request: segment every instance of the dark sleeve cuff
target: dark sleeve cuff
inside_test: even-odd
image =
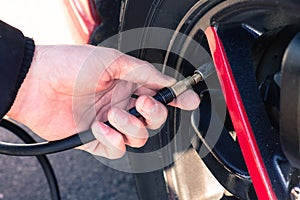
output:
[[[27,73],[28,73],[34,54],[35,49],[35,45],[33,39],[25,37],[25,42],[24,53],[20,70],[18,76],[16,85],[14,93],[14,96],[16,96],[19,89],[25,78]]]
[[[34,42],[32,39],[24,37],[21,31],[1,21],[0,22],[0,119],[9,111],[23,82],[30,67],[34,53],[35,47]]]

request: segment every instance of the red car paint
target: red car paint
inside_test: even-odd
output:
[[[64,3],[69,15],[69,23],[73,32],[74,38],[78,44],[87,43],[88,43],[91,36],[96,27],[100,25],[101,21],[101,20],[97,12],[97,10],[95,4],[93,0],[64,0]]]
[[[261,156],[250,124],[241,98],[234,78],[220,38],[218,36],[216,29],[213,27],[209,27],[205,31],[213,58],[216,69],[220,82],[225,98],[226,103],[235,129],[240,146],[256,192],[259,199],[264,199],[273,200],[277,199],[275,194],[271,186],[271,183],[268,174],[266,170]]]

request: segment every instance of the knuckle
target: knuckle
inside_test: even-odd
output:
[[[125,136],[127,137],[127,145],[131,146],[132,147],[136,147],[138,148],[144,146],[147,141],[149,136],[148,132],[145,127],[144,128],[140,130],[134,134],[129,135]]]
[[[118,159],[123,157],[126,151],[124,150],[117,150],[119,151],[109,152],[107,153],[106,157],[109,159]]]
[[[148,120],[148,128],[153,129],[151,130],[155,130],[161,128],[161,127],[165,122],[167,119],[167,112],[163,112],[161,113],[155,117],[154,115],[151,119]]]
[[[168,109],[167,111],[166,107],[161,104],[157,104],[152,108],[153,112],[151,114],[151,119],[155,121],[154,122],[162,123],[166,120],[168,113]]]
[[[146,143],[148,139],[146,138],[144,139],[134,139],[129,142],[128,145],[132,147],[137,148],[143,147]]]
[[[155,130],[161,128],[165,121],[163,121],[163,122],[150,125],[149,128],[153,130]]]

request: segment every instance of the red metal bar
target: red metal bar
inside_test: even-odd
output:
[[[78,43],[88,43],[91,36],[96,27],[100,25],[101,21],[101,20],[97,12],[97,10],[95,4],[93,0],[64,0],[64,3],[66,7],[68,12],[67,13],[69,16],[69,23],[73,32],[73,34],[75,38]]]
[[[259,199],[266,200],[273,200],[277,199],[272,187],[267,171],[265,167],[249,121],[246,112],[240,95],[229,63],[221,41],[217,33],[216,28],[212,27],[208,27],[205,32],[208,41],[212,55],[220,83],[224,94],[226,103],[231,117],[244,158],[253,183],[256,192]]]

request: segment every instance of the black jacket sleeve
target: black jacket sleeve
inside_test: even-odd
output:
[[[18,91],[29,69],[34,53],[35,46],[33,40],[24,36],[21,31],[1,21],[0,22],[0,119],[8,112],[12,105],[16,97]]]

